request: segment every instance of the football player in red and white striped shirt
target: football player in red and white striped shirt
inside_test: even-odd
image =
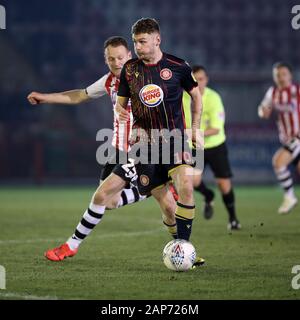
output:
[[[29,102],[34,105],[39,104],[62,104],[77,105],[92,99],[97,99],[107,94],[110,96],[113,106],[115,105],[119,82],[120,73],[124,63],[131,58],[131,53],[128,48],[126,40],[120,37],[111,37],[104,43],[104,54],[106,63],[109,68],[109,72],[102,77],[97,81],[85,89],[80,89],[57,93],[50,93],[48,94],[36,92],[32,92],[28,97]],[[120,123],[114,112],[114,130],[112,144],[116,150],[127,151],[129,137],[131,132],[132,120],[131,116],[126,123]],[[112,172],[114,165],[106,164],[101,173],[101,182]],[[116,207],[119,200],[124,198],[118,193],[111,199],[107,205],[107,208],[112,208]],[[129,194],[129,203],[133,202],[134,198],[135,198],[133,193],[131,197]],[[129,103],[127,110],[131,111],[130,105]]]
[[[104,167],[101,173],[101,180],[100,185],[97,189],[88,208],[85,212],[74,233],[67,242],[56,248],[48,250],[45,254],[46,258],[53,261],[60,261],[65,258],[74,256],[77,252],[80,244],[90,233],[97,224],[101,221],[106,209],[115,208],[145,199],[146,197],[139,194],[137,187],[133,186],[126,188],[132,179],[136,174],[134,165],[130,163],[124,165],[118,164],[107,163]],[[111,37],[104,43],[104,52],[106,64],[108,65],[110,72],[85,89],[67,91],[67,92],[45,94],[36,92],[32,92],[28,97],[29,102],[34,105],[41,103],[62,104],[78,104],[91,99],[96,99],[108,93],[111,98],[114,107],[115,105],[119,83],[120,74],[123,66],[131,57],[126,40],[121,37]],[[128,145],[132,124],[132,116],[130,116],[127,122],[119,122],[114,111],[114,132],[112,144],[119,151],[128,151]],[[168,230],[173,235],[175,218],[174,216],[175,208],[170,209],[167,204],[162,208],[164,212],[163,221],[169,227]],[[127,109],[130,113],[131,110],[130,103],[129,101]]]
[[[281,215],[290,212],[292,208],[296,205],[298,201],[294,193],[293,182],[290,170],[288,168],[289,164],[294,164],[300,173],[300,85],[293,82],[292,77],[292,69],[287,63],[279,62],[274,65],[273,70],[273,78],[275,85],[269,88],[258,109],[258,113],[261,118],[269,118],[273,111],[277,113],[277,124],[279,133],[279,137],[282,147],[277,151],[273,157],[273,165],[275,173],[279,183],[284,191],[284,200],[278,211]]]
[[[115,106],[120,79],[119,80],[120,72],[119,67],[113,74],[112,70],[97,81],[85,89],[87,99],[96,99],[107,94],[111,97],[112,104]],[[126,109],[130,112],[130,116],[127,122],[120,122],[115,112],[114,113],[114,123],[113,125],[114,131],[112,143],[113,147],[119,150],[124,151],[128,151],[128,144],[131,133],[133,118],[132,116],[130,102],[129,103]],[[111,59],[112,61],[107,63],[111,64],[114,58],[108,55],[107,59]],[[125,54],[125,58],[126,58],[132,55],[128,55]]]

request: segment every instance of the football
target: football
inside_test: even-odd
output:
[[[163,261],[166,267],[171,270],[178,271],[186,271],[192,268],[196,258],[196,251],[192,243],[185,240],[180,239],[176,239],[171,241],[167,243],[163,250]]]

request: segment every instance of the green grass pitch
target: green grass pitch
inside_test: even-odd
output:
[[[206,266],[183,273],[176,273],[166,269],[161,260],[162,248],[171,239],[162,225],[160,212],[153,199],[112,211],[107,211],[103,220],[86,240],[75,257],[57,263],[46,260],[43,255],[45,250],[58,245],[65,241],[73,232],[87,205],[94,190],[90,188],[69,187],[33,188],[1,188],[0,190],[0,264],[6,268],[6,290],[0,290],[0,299],[170,299],[300,299],[300,291],[292,288],[292,266],[300,264],[300,211],[298,205],[290,215],[278,216],[277,211],[282,196],[278,187],[236,187],[237,210],[243,227],[241,231],[228,233],[226,229],[227,217],[219,193],[215,202],[215,214],[212,220],[206,222],[200,213],[202,202],[200,195],[196,195],[197,213],[193,226],[191,241],[195,246],[199,255],[207,260]]]

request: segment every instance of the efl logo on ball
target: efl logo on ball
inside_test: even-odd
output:
[[[144,105],[148,107],[155,107],[159,105],[163,100],[164,96],[164,94],[161,88],[158,86],[154,84],[148,84],[141,89],[139,93],[139,96]]]

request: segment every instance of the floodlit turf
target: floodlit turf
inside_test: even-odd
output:
[[[236,188],[237,209],[244,230],[228,233],[226,229],[227,219],[219,193],[216,199],[215,214],[212,220],[206,222],[200,213],[202,202],[197,194],[197,215],[193,225],[193,232],[191,240],[197,249],[197,253],[207,260],[206,266],[184,273],[177,273],[167,270],[161,260],[162,248],[171,239],[162,226],[159,210],[153,199],[112,211],[107,211],[106,216],[81,247],[79,253],[73,258],[57,263],[46,260],[43,255],[45,250],[60,244],[71,235],[88,203],[93,192],[93,188],[51,188],[0,188],[0,264],[6,268],[6,290],[0,290],[0,299],[42,298],[73,299],[274,299],[300,299],[300,290],[291,289],[291,281],[293,276],[291,272],[292,266],[300,264],[300,213],[299,206],[288,216],[279,216],[276,212],[281,200],[280,190],[274,187]],[[300,198],[300,189],[296,191]]]

